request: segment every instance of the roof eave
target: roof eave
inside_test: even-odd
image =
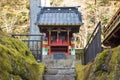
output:
[[[52,26],[79,26],[79,27],[84,23],[80,24],[35,24],[40,27],[44,27],[47,26],[45,27]]]

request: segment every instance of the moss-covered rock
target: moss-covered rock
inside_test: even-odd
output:
[[[119,80],[120,78],[120,46],[117,47],[113,49],[105,50],[101,53],[96,56],[95,61],[84,66],[82,64],[82,68],[80,65],[79,68],[77,64],[76,68],[77,74],[77,80]],[[81,68],[83,69],[80,69]],[[80,77],[81,76],[83,77]]]
[[[44,64],[40,63],[37,63],[29,49],[26,44],[25,45],[22,41],[12,38],[6,34],[0,31],[0,80],[23,80],[21,79],[28,80],[41,80],[41,76],[44,72]]]

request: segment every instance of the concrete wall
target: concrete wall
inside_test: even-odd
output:
[[[40,13],[41,0],[30,0],[30,34],[40,34],[39,29],[37,26],[38,25],[35,25],[37,19],[37,15],[39,11]],[[38,39],[38,37],[32,37],[34,36],[30,37],[31,41],[33,39]]]
[[[35,25],[37,19],[37,15],[40,11],[41,7],[47,6],[48,8],[50,5],[50,0],[30,0],[30,34],[40,34],[40,33],[39,29],[37,25]],[[33,36],[29,38],[32,40],[35,39],[37,40],[41,38],[40,37],[36,37],[35,35],[35,37]]]

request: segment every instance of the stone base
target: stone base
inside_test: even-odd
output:
[[[54,59],[54,56],[52,55],[44,55],[42,60],[43,64],[44,62],[47,68],[74,68],[75,66],[75,56],[71,55],[64,56],[66,57],[63,59]]]

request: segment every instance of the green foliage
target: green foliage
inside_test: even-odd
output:
[[[102,54],[97,55],[100,56],[96,58],[96,64],[97,62],[96,67],[95,71],[97,71],[101,70],[102,64],[106,63],[105,62],[106,57],[109,52],[110,51],[106,51],[106,50],[102,52]]]
[[[25,45],[22,41],[12,38],[9,36],[0,31],[1,35],[0,33],[0,80],[11,80],[9,79],[18,80],[24,79],[29,80],[39,80],[41,79],[40,74],[41,76],[44,72],[44,66],[45,68],[44,64],[40,63],[37,63],[32,54],[28,48],[27,45]]]
[[[83,80],[84,78],[84,66],[80,64],[76,64],[76,67],[75,67],[77,75],[77,80]]]
[[[92,63],[87,64],[89,65],[76,64],[76,66],[75,67],[77,76],[77,80],[87,80],[90,73],[91,67],[92,67]]]
[[[117,47],[113,49],[106,50],[101,53],[98,54],[94,61],[94,62],[88,64],[84,66],[76,66],[76,70],[78,78],[77,76],[77,80],[119,80],[120,78],[120,66],[119,68],[120,60],[120,46]]]

